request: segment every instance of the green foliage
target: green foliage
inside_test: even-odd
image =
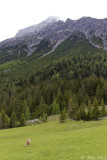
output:
[[[5,46],[0,48],[0,54],[1,52],[0,57],[0,63],[5,63],[9,61],[18,59],[19,58],[25,57],[27,53],[26,52],[25,50],[27,46],[25,45],[27,44],[19,44],[14,46],[8,47]]]
[[[76,120],[78,121],[81,120],[81,110],[79,109],[76,114],[75,119]]]
[[[102,116],[103,118],[106,114],[104,101],[102,98],[101,103],[102,112]]]
[[[80,110],[81,120],[85,120],[83,121],[87,120],[87,116],[86,111],[84,105],[82,105],[81,107],[80,105]]]
[[[67,117],[66,114],[65,108],[61,111],[60,115],[59,120],[60,123],[64,123],[65,122]]]
[[[10,120],[8,116],[6,115],[4,110],[2,110],[0,116],[0,129],[5,129],[9,128],[9,126]]]
[[[88,102],[87,113],[87,121],[91,120],[92,118],[91,103],[90,99]]]
[[[100,37],[93,35],[91,39],[94,44],[99,45],[101,46],[99,47],[103,47],[103,41]]]
[[[49,40],[45,38],[41,40],[41,42],[37,45],[37,49],[36,52],[40,52],[42,50],[46,50],[49,46],[50,48],[50,44],[51,45]]]
[[[54,100],[52,109],[52,113],[53,115],[61,113],[60,112],[59,105],[57,104],[55,100]]]
[[[95,97],[93,104],[93,117],[96,121],[101,115],[99,109],[99,107],[97,99]]]
[[[23,113],[20,118],[20,125],[21,127],[25,126],[25,117]]]
[[[78,106],[77,105],[73,100],[74,99],[70,99],[68,109],[68,114],[70,118],[75,119],[76,119],[76,115]]]
[[[46,114],[48,113],[43,113],[41,120],[42,118],[42,122],[47,122],[48,115]]]
[[[8,129],[10,126],[10,119],[6,114],[5,116],[5,129]]]
[[[26,120],[30,120],[31,116],[30,118],[30,114],[29,107],[27,105],[25,112],[25,118]]]
[[[23,104],[22,109],[22,113],[24,113],[25,114],[27,106],[27,103],[25,98]]]
[[[24,99],[22,108],[22,112],[24,115],[26,120],[30,120],[31,116],[30,118],[30,114],[29,107],[28,107],[26,99]]]
[[[21,60],[17,59],[18,60],[11,61],[0,65],[0,71],[5,71],[5,72],[10,70],[11,69],[23,64],[27,63],[26,62],[25,60]]]
[[[5,113],[3,109],[0,116],[0,128],[3,129],[5,128]]]
[[[17,125],[17,118],[15,113],[14,111],[11,115],[10,122],[10,128],[15,128]]]
[[[53,53],[42,58],[36,59],[42,55],[40,54],[45,54],[44,50],[45,45],[42,50],[42,43],[40,47],[39,45],[41,51],[30,56],[19,60],[19,64],[13,61],[8,64],[4,64],[3,71],[0,72],[0,110],[4,109],[7,115],[10,117],[13,111],[14,111],[19,122],[22,112],[27,119],[37,118],[43,115],[43,113],[48,113],[46,114],[51,115],[58,111],[53,111],[53,105],[55,100],[61,111],[65,108],[70,113],[71,111],[71,118],[76,119],[81,119],[81,112],[86,113],[86,120],[92,119],[92,105],[90,110],[88,107],[88,102],[90,98],[91,104],[92,104],[96,96],[100,107],[101,103],[101,99],[103,99],[105,104],[107,104],[107,52],[103,50],[93,47],[82,33],[74,34],[67,39],[57,47]],[[70,98],[73,100],[72,104],[70,108],[69,105]],[[82,112],[82,106],[84,109]],[[27,113],[27,116],[24,114]],[[9,70],[7,69],[12,68]]]
[[[103,97],[102,90],[99,84],[96,89],[96,98],[98,101],[99,106],[101,103],[101,101]]]
[[[58,73],[56,74],[54,74],[51,79],[53,81],[58,80],[60,78],[60,74]]]
[[[41,117],[43,113],[47,113],[47,109],[48,107],[43,98],[42,96],[40,101],[39,108],[39,114]]]

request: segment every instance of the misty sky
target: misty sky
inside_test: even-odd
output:
[[[65,20],[66,18],[77,19],[84,16],[88,16],[96,18],[107,18],[107,0],[0,0],[0,41],[1,41],[7,38],[13,37],[18,31],[20,29],[27,27],[31,25],[36,24],[42,21],[50,16],[57,16]]]

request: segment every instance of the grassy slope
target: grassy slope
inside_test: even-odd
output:
[[[98,156],[100,156],[100,159],[104,160],[105,156],[107,159],[107,120],[98,121],[94,122],[79,122],[69,121],[64,124],[59,124],[59,122],[55,120],[56,121],[51,121],[47,123],[33,126],[31,126],[20,128],[5,130],[0,130],[0,159],[3,160],[30,160],[28,159],[35,160],[81,160],[84,155],[86,160],[90,157],[91,160],[93,156],[95,160],[98,160]],[[27,137],[31,137],[32,143],[30,147],[24,147],[24,144]]]

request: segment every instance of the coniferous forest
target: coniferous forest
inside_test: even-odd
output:
[[[70,58],[64,57],[54,61],[49,64],[37,69],[29,75],[25,77],[18,78],[17,81],[10,81],[7,83],[5,88],[1,90],[0,97],[0,109],[1,113],[0,124],[0,128],[9,128],[20,126],[24,126],[26,120],[32,119],[58,114],[64,111],[66,112],[69,118],[76,120],[83,120],[87,121],[92,120],[97,120],[102,117],[107,116],[107,111],[106,107],[107,101],[107,58],[106,53],[102,54],[103,53],[89,53],[91,54],[81,55],[83,54]]]

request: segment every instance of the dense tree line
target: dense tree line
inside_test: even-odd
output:
[[[7,123],[9,127],[16,127],[16,124],[12,124],[12,117],[14,117],[14,122],[17,121],[20,123],[19,126],[23,126],[26,120],[35,118],[44,117],[51,115],[58,114],[61,112],[63,116],[66,110],[70,118],[78,120],[80,119],[85,120],[89,120],[93,119],[96,120],[100,117],[107,115],[107,112],[105,106],[107,103],[107,58],[106,54],[95,53],[97,54],[81,55],[76,57],[70,58],[63,58],[59,60],[52,63],[46,67],[36,70],[30,77],[22,78],[19,79],[15,82],[8,83],[4,91],[1,92],[0,97],[0,107],[1,115],[0,117],[4,117],[6,122],[5,127],[1,125],[3,123],[0,123],[1,128],[7,128]]]

